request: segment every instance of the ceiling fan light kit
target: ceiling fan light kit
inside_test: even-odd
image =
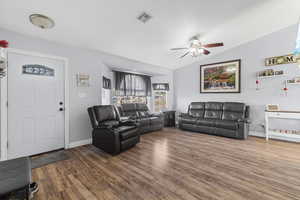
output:
[[[224,44],[223,43],[219,43],[205,44],[205,45],[200,42],[200,40],[193,37],[193,38],[190,42],[190,47],[177,48],[173,48],[170,50],[188,50],[188,52],[187,52],[180,57],[181,58],[182,58],[189,54],[193,57],[197,57],[204,54],[205,55],[206,55],[210,54],[210,50],[209,52],[206,48],[211,48],[224,46]]]

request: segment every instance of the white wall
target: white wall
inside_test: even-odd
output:
[[[90,139],[92,129],[88,118],[87,107],[94,105],[101,104],[102,75],[112,79],[112,73],[110,67],[107,65],[113,65],[126,68],[134,66],[136,70],[158,72],[154,77],[157,75],[173,78],[168,74],[172,74],[172,71],[165,69],[138,62],[117,56],[112,55],[97,51],[82,49],[70,46],[63,45],[27,36],[1,29],[0,30],[0,38],[3,39],[8,40],[11,48],[13,48],[53,55],[68,58],[69,62],[70,100],[70,142],[76,142],[82,140]],[[76,85],[76,74],[80,72],[90,74],[91,80],[90,79],[91,86],[87,88],[78,88]],[[87,96],[83,98],[79,96],[83,94]],[[172,78],[168,81],[172,82]]]
[[[292,53],[295,47],[295,43],[297,30],[297,25],[292,26],[259,39],[248,43],[227,51],[223,53],[207,59],[176,70],[174,73],[175,93],[175,102],[177,110],[185,113],[190,102],[195,101],[233,101],[244,102],[251,106],[251,118],[252,122],[251,127],[251,131],[263,131],[259,124],[264,123],[264,108],[266,104],[280,104],[281,107],[289,109],[296,109],[300,110],[300,105],[299,101],[300,95],[300,85],[289,86],[288,94],[286,97],[282,89],[284,81],[287,78],[291,78],[297,75],[300,76],[300,69],[297,64],[291,64],[271,67],[277,70],[283,70],[287,73],[287,77],[264,80],[261,83],[261,89],[257,91],[256,88],[256,72],[261,71],[265,69],[264,63],[264,59],[268,57],[279,56]],[[231,60],[240,59],[242,60],[241,73],[241,94],[200,94],[200,65]],[[300,123],[290,122],[285,123],[292,123],[300,128]]]

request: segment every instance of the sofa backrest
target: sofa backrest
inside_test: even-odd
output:
[[[118,112],[120,115],[120,116],[124,116],[123,110],[121,106],[116,106],[116,108]]]
[[[205,107],[205,103],[203,102],[192,102],[189,106],[188,114],[193,117],[197,117],[202,118],[204,117]]]
[[[134,118],[139,117],[139,115],[137,111],[137,107],[136,104],[132,103],[127,103],[129,104],[122,104],[121,106],[123,115],[125,116]]]
[[[88,111],[91,122],[93,128],[95,128],[101,124],[101,123],[109,121],[119,121],[119,114],[115,107],[116,106],[110,105],[97,105],[99,106],[95,106],[88,108]]]
[[[230,102],[225,102],[223,105],[223,112],[222,119],[225,120],[241,120],[245,119],[246,115],[246,105],[244,103]]]
[[[138,115],[140,116],[138,117],[146,117],[150,115],[148,107],[146,104],[138,103],[136,105]]]
[[[223,103],[219,102],[206,102],[205,105],[205,109],[204,118],[207,119],[222,119],[223,109]]]
[[[117,112],[115,107],[111,105],[100,105],[98,106],[93,106],[94,110],[96,118],[96,119],[98,122],[99,123],[106,121],[113,120],[118,120]]]
[[[200,118],[211,119],[230,120],[234,121],[238,120],[242,120],[249,117],[249,106],[247,106],[243,103],[235,102],[192,102],[189,106],[188,113],[190,116]]]

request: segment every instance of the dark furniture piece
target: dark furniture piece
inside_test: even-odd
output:
[[[93,129],[92,136],[92,144],[97,147],[108,153],[115,155],[136,145],[140,140],[140,131],[137,123],[133,121],[129,121],[127,120],[123,121],[120,119],[120,115],[118,111],[114,106],[110,105],[101,105],[99,106],[95,106],[88,108],[89,115]]]
[[[175,115],[176,111],[165,111],[163,112],[164,118],[164,126],[167,127],[175,127],[176,123],[175,125]]]
[[[226,103],[218,102],[194,102],[189,105],[188,113],[184,114],[180,114],[179,119],[179,128],[192,131],[234,138],[241,139],[246,139],[248,135],[249,129],[249,123],[248,119],[249,115],[249,107],[243,103],[231,102],[224,102]]]
[[[25,158],[20,158],[12,160],[4,161],[0,162],[0,199],[5,199],[5,196],[9,195],[10,193],[20,191],[24,191],[24,197],[25,199],[29,199],[30,194],[31,172],[31,166],[30,159],[27,157],[23,157]]]
[[[122,104],[119,108],[119,109],[122,114],[120,115],[128,117],[132,120],[134,120],[140,124],[141,132],[141,133],[145,133],[155,131],[162,129],[164,125],[164,121],[163,116],[162,114],[151,114],[146,104],[142,104],[136,103],[138,104]]]

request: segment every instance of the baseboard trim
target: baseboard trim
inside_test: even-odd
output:
[[[85,145],[90,144],[92,143],[92,139],[90,138],[91,139],[82,140],[70,143],[69,146],[69,148],[73,148]]]
[[[261,132],[251,131],[249,132],[249,136],[261,137],[265,137],[265,133]]]
[[[299,143],[300,141],[300,139],[298,138],[287,138],[283,136],[272,135],[271,137],[270,135],[270,139],[281,140],[291,142],[295,142]],[[261,132],[250,131],[249,134],[249,136],[252,136],[265,138],[265,133]]]

